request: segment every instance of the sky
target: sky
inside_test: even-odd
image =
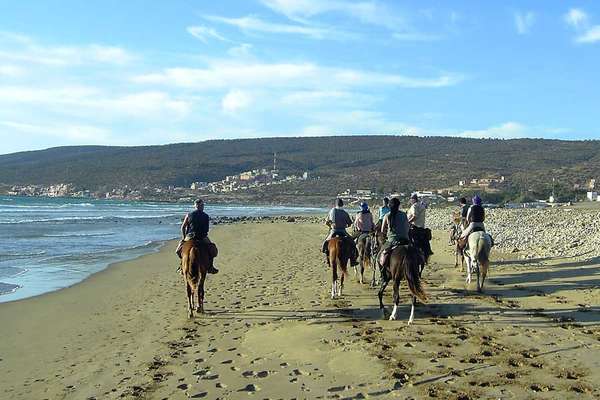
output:
[[[198,0],[101,0],[0,0],[0,154],[67,145],[145,145],[233,138],[370,134],[511,138],[600,139],[600,1],[489,1],[279,0],[208,1]]]

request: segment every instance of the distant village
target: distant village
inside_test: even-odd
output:
[[[228,176],[221,180],[212,182],[194,182],[188,187],[158,187],[146,186],[139,188],[132,188],[127,185],[102,191],[81,190],[69,183],[60,183],[52,185],[17,185],[6,188],[0,192],[10,196],[72,197],[78,198],[115,199],[136,201],[149,200],[172,201],[188,201],[200,195],[241,193],[253,189],[309,180],[314,179],[318,181],[319,177],[313,177],[306,171],[301,174],[281,175],[274,155],[273,168],[269,169],[265,168],[255,169]],[[503,176],[484,177],[460,180],[452,187],[430,190],[418,190],[410,193],[402,192],[382,193],[373,189],[361,188],[346,189],[336,195],[349,204],[355,204],[361,201],[377,200],[386,197],[398,197],[402,199],[415,193],[425,202],[429,204],[445,204],[457,202],[459,193],[487,192],[488,193],[499,192],[508,187],[509,181]],[[586,193],[586,201],[600,201],[595,179],[591,179],[584,185],[575,185],[574,188]],[[553,193],[548,199],[540,199],[527,203],[505,203],[504,207],[545,207],[557,204]],[[496,204],[488,204],[491,208]]]

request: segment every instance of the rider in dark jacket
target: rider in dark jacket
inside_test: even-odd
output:
[[[209,216],[204,211],[204,201],[201,199],[197,199],[195,203],[196,210],[191,212],[186,215],[181,226],[181,230],[182,238],[176,251],[179,257],[181,257],[181,248],[184,242],[189,240],[193,240],[210,245],[212,243],[208,237],[209,225]],[[209,257],[210,261],[210,264],[208,268],[208,273],[216,274],[218,271],[213,264],[213,257]]]

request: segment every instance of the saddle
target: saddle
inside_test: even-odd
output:
[[[218,249],[215,243],[207,243],[201,240],[199,240],[193,239],[194,245],[200,249],[204,250],[205,248],[211,258],[216,258],[218,254]]]
[[[390,254],[392,254],[396,249],[401,248],[405,251],[408,247],[410,243],[405,243],[397,242],[399,243],[395,244],[391,247],[381,252],[378,260],[381,267],[386,267],[388,263]]]

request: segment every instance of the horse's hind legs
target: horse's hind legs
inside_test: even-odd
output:
[[[416,302],[416,298],[413,294],[411,304],[411,311],[410,316],[408,321],[408,325],[409,325],[413,322],[414,318],[414,313]]]
[[[384,318],[385,316],[385,308],[383,302],[383,295],[386,287],[389,281],[389,280],[382,278],[380,288],[378,292],[378,296],[380,305],[380,309],[383,315]]]
[[[196,312],[199,313],[204,313],[204,297],[205,293],[204,288],[205,278],[205,274],[202,274],[200,278],[200,279],[197,290],[198,296],[198,303],[196,308]]]
[[[398,315],[399,295],[399,289],[400,283],[398,279],[394,279],[393,290],[393,301],[394,305],[393,310],[389,318],[389,320],[396,320],[398,319]]]
[[[186,281],[186,289],[188,304],[188,317],[191,318],[193,317],[193,295],[192,290],[189,284]]]

